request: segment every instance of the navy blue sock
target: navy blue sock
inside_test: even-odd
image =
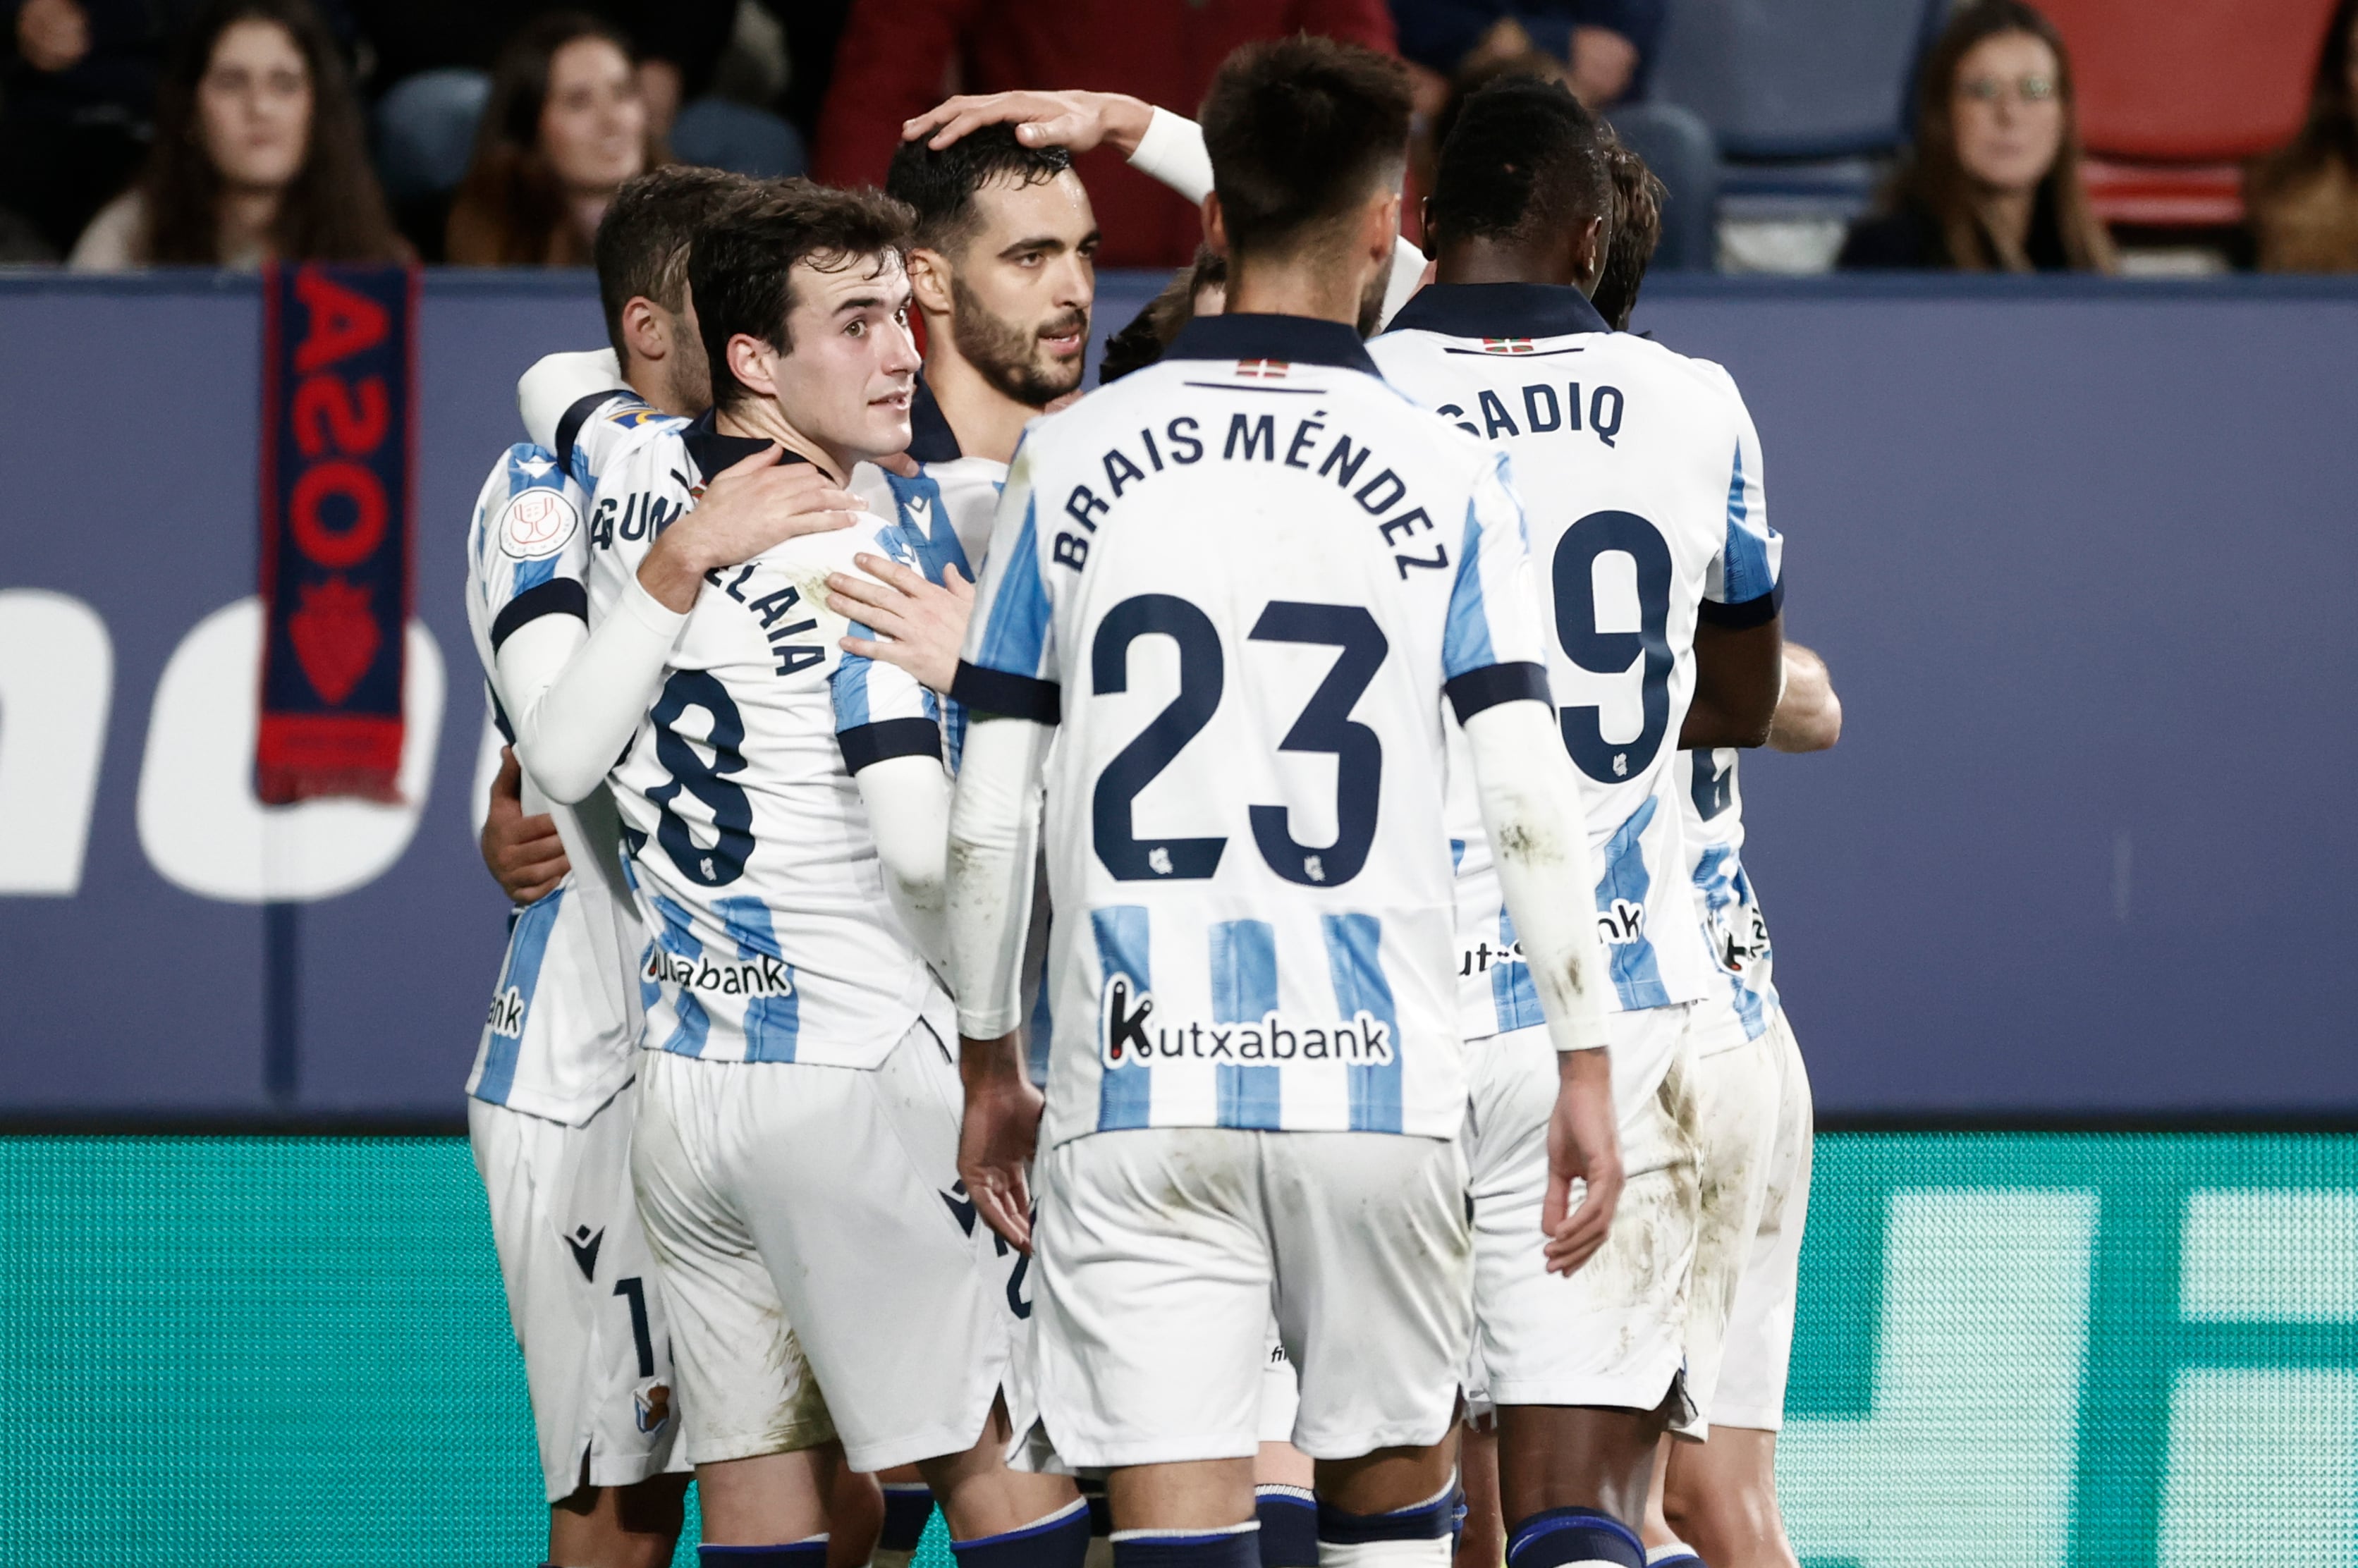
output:
[[[1609,1564],[1616,1568],[1645,1568],[1646,1554],[1639,1538],[1618,1520],[1594,1509],[1565,1508],[1547,1510],[1516,1522],[1509,1533],[1508,1568],[1561,1568],[1567,1564]]]
[[[1450,1487],[1433,1498],[1405,1509],[1370,1515],[1350,1513],[1321,1500],[1317,1506],[1317,1532],[1320,1542],[1340,1547],[1393,1541],[1429,1541],[1444,1539],[1452,1533],[1456,1509],[1457,1489],[1454,1480]]]
[[[929,1488],[920,1484],[893,1483],[883,1486],[884,1519],[878,1543],[878,1550],[913,1554],[918,1547],[936,1504]]]
[[[698,1545],[698,1552],[701,1568],[824,1568],[828,1542],[825,1534],[804,1541],[773,1545]]]
[[[1256,1510],[1259,1522],[1259,1562],[1262,1568],[1316,1568],[1318,1558],[1318,1509],[1310,1488],[1268,1483],[1256,1487]]]
[[[1259,1568],[1258,1524],[1250,1522],[1227,1530],[1152,1532],[1141,1530],[1119,1533],[1112,1538],[1115,1568]]]
[[[1076,1499],[1063,1509],[1016,1530],[965,1541],[952,1541],[952,1551],[960,1568],[1081,1568],[1090,1541],[1089,1513],[1084,1500]]]

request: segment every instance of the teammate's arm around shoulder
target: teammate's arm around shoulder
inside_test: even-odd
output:
[[[1550,1180],[1543,1215],[1548,1268],[1569,1274],[1603,1246],[1622,1183],[1605,1024],[1606,961],[1593,915],[1595,872],[1579,783],[1563,742],[1538,656],[1544,647],[1541,611],[1526,548],[1520,510],[1499,472],[1477,486],[1452,629],[1481,622],[1486,632],[1476,654],[1459,643],[1448,652],[1449,695],[1465,730],[1476,787],[1506,907],[1513,921],[1559,1063],[1560,1087],[1549,1134]],[[1570,1213],[1569,1184],[1575,1176],[1586,1184],[1580,1209]],[[1462,667],[1482,654],[1493,661],[1485,667]]]

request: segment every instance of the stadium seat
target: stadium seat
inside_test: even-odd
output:
[[[1725,160],[1723,197],[1782,199],[1823,210],[1855,211],[1867,201],[1877,170],[1874,159],[1899,146],[1909,136],[1912,70],[1946,9],[1942,0],[1682,0],[1671,6],[1653,80],[1653,95],[1693,110],[1711,126]]]
[[[2145,0],[2040,0],[2071,50],[2091,196],[2099,215],[2108,221],[2159,227],[2225,226],[2242,221],[2242,164],[2288,142],[2303,119],[2313,73],[2335,0],[2242,0],[2234,5],[2153,5]]]

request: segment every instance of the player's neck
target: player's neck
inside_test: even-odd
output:
[[[1443,285],[1524,284],[1578,287],[1585,295],[1593,289],[1595,279],[1580,276],[1576,256],[1570,246],[1505,245],[1475,240],[1444,245],[1435,260],[1435,282]]]
[[[1233,257],[1225,307],[1226,313],[1286,315],[1328,320],[1357,328],[1361,308],[1360,277],[1330,257],[1306,256],[1256,264],[1243,257]]]
[[[963,455],[1010,463],[1026,423],[1043,411],[1011,397],[992,384],[955,347],[947,318],[927,318],[928,351],[925,365],[925,383],[956,438]]]
[[[849,455],[834,453],[791,426],[773,400],[757,397],[741,404],[736,409],[718,412],[715,425],[720,434],[770,440],[814,463],[839,484],[845,481],[854,462]]]

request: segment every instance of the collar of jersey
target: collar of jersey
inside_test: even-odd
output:
[[[911,405],[912,437],[906,454],[921,465],[958,460],[964,456],[961,446],[921,373],[916,379]]]
[[[1524,283],[1477,284],[1428,285],[1416,293],[1389,322],[1386,331],[1412,330],[1461,338],[1547,338],[1611,330],[1588,298],[1573,287]]]
[[[1323,319],[1274,314],[1228,314],[1194,319],[1175,336],[1164,358],[1210,361],[1263,359],[1288,362],[1326,364],[1379,376],[1380,373],[1356,331],[1345,324]]]
[[[717,430],[717,408],[705,411],[687,427],[680,438],[700,478],[708,479],[760,450],[776,444],[762,438],[730,436]],[[790,449],[780,449],[779,461],[785,463],[805,462],[809,460]]]

